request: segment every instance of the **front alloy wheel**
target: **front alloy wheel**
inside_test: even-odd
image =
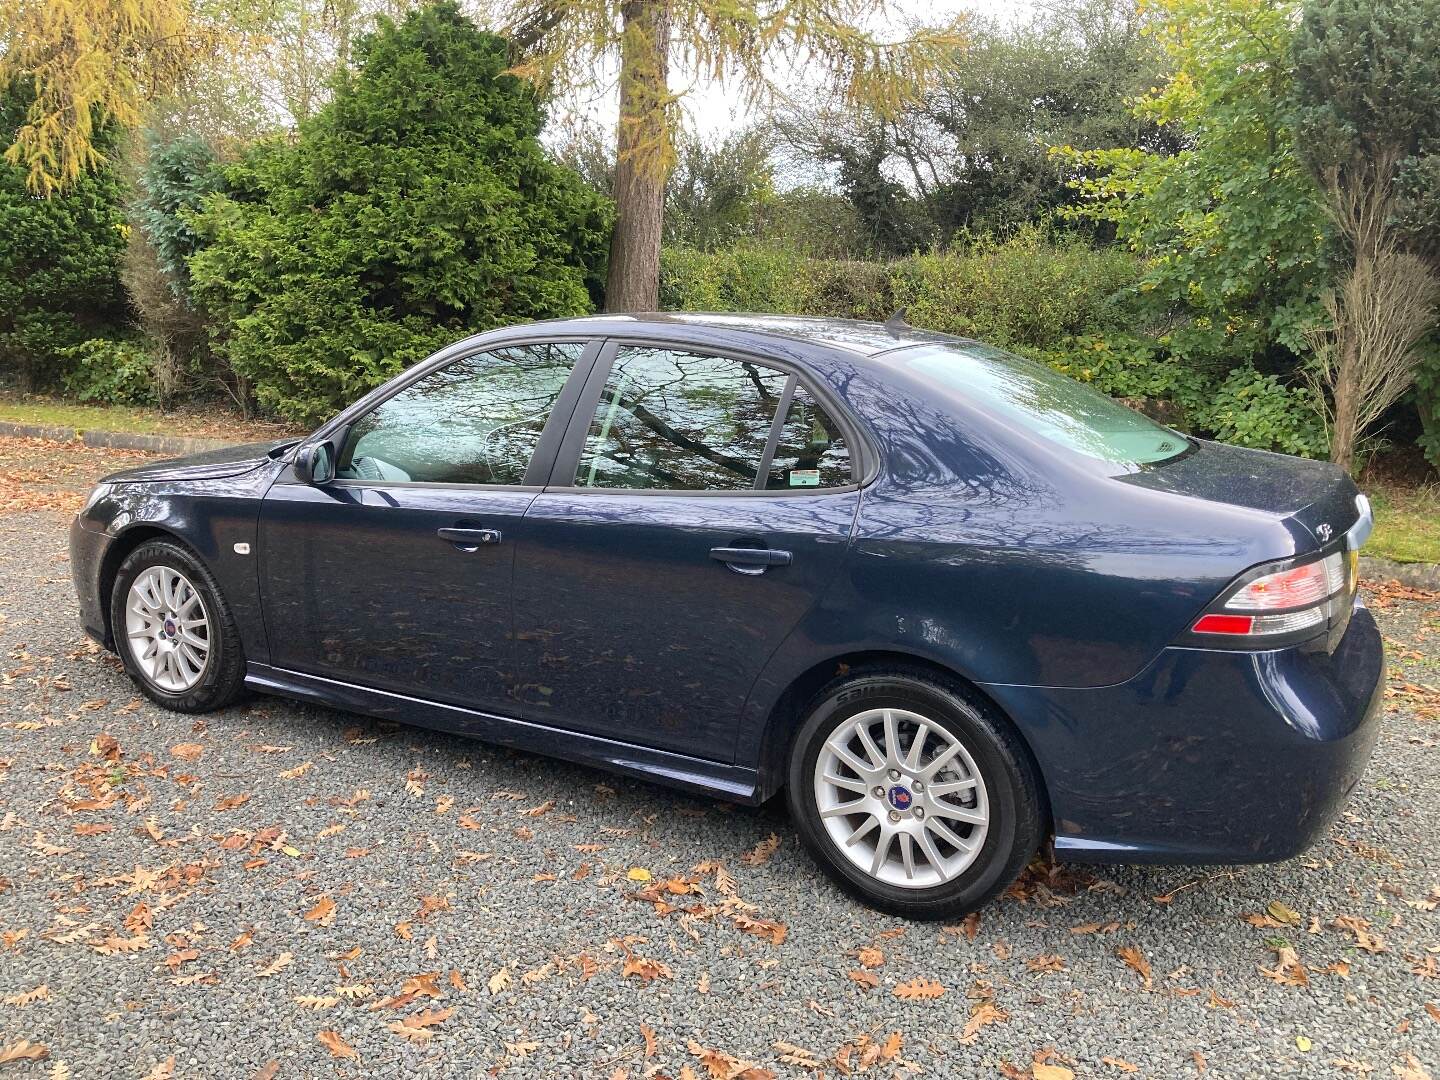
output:
[[[802,841],[833,879],[874,907],[912,918],[951,918],[974,910],[1011,884],[1036,850],[1044,827],[1045,802],[1029,753],[1012,727],[970,688],[933,672],[899,668],[869,671],[838,680],[818,693],[794,739],[786,795]]]
[[[222,707],[237,698],[244,688],[244,658],[238,627],[215,579],[203,562],[188,548],[168,538],[145,541],[127,555],[118,569],[110,595],[110,625],[116,648],[125,667],[149,698],[166,708],[183,712],[200,712]]]
[[[149,680],[167,692],[177,694],[189,691],[204,675],[210,652],[210,623],[201,594],[184,574],[170,566],[156,565],[145,569],[130,586],[126,609],[127,638],[133,658]]]

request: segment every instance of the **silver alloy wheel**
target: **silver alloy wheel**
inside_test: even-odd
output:
[[[126,628],[131,654],[150,682],[168,693],[184,693],[196,685],[204,674],[211,648],[208,615],[202,598],[189,579],[171,566],[157,565],[146,569],[136,578],[127,595]]]
[[[893,886],[916,889],[929,888],[952,880],[974,862],[983,844],[990,821],[986,785],[968,749],[941,723],[905,709],[871,709],[850,718],[830,735],[818,755],[813,776],[814,794],[823,825],[839,852],[867,875]]]

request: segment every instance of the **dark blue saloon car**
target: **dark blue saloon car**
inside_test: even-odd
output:
[[[1162,426],[1055,372],[981,343],[890,324],[758,316],[669,314],[583,318],[496,330],[451,346],[365,397],[299,443],[245,447],[122,472],[99,484],[71,530],[72,563],[85,630],[115,651],[150,699],[183,713],[219,708],[248,688],[471,735],[749,804],[785,791],[796,826],[816,859],[841,884],[877,906],[916,917],[948,917],[977,907],[1013,880],[1049,832],[1062,859],[1243,863],[1292,857],[1326,831],[1374,746],[1384,663],[1380,634],[1357,595],[1356,556],[1372,521],[1365,498],[1336,466],[1199,441]]]

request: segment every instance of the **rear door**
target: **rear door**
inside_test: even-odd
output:
[[[263,502],[260,524],[263,600],[272,663],[282,668],[494,712],[507,712],[514,683],[511,588],[515,554],[526,530],[525,513],[543,484],[598,345],[589,352],[581,341],[506,346],[464,356],[413,381],[354,421],[341,441],[335,480],[320,487],[300,482],[288,473],[273,485]]]
[[[529,506],[515,570],[518,706],[525,718],[642,745],[718,760],[732,760],[740,708],[765,662],[839,573],[861,496],[852,473],[853,436],[837,420],[838,409],[816,397],[791,371],[766,361],[672,347],[611,342],[591,373],[547,488]]]

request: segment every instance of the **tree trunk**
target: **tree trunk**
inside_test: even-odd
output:
[[[1358,435],[1357,426],[1359,403],[1357,399],[1356,375],[1349,353],[1355,345],[1346,339],[1336,342],[1336,347],[1341,350],[1340,370],[1333,389],[1333,425],[1331,436],[1330,459],[1348,472],[1353,472],[1354,454]]]
[[[614,190],[617,215],[610,248],[606,292],[606,310],[613,312],[656,310],[659,306],[659,267],[667,164],[668,55],[670,20],[667,0],[626,0],[621,9],[624,27],[621,50],[620,111]]]

